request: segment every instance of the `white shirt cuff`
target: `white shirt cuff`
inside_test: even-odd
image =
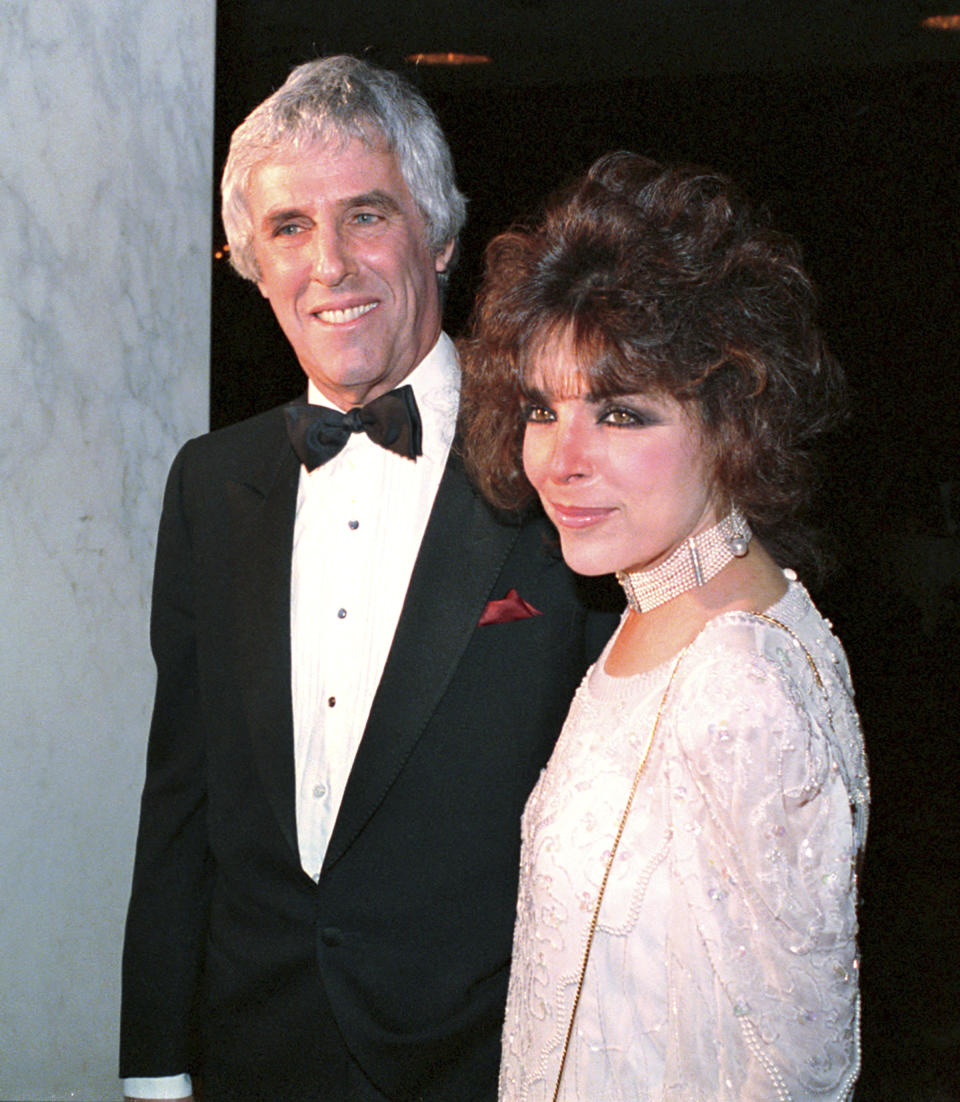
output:
[[[127,1078],[122,1080],[124,1096],[135,1099],[178,1099],[192,1096],[192,1081],[189,1074],[182,1075],[148,1078]]]

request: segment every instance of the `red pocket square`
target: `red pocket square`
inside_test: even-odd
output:
[[[540,611],[519,596],[516,590],[511,588],[503,599],[488,602],[479,620],[479,626],[516,621],[542,615]]]

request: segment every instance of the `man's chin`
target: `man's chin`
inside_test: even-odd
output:
[[[368,372],[358,372],[352,375],[348,374],[332,379],[328,376],[319,377],[307,370],[307,376],[325,399],[344,409],[365,404],[400,384],[378,375],[371,379]]]

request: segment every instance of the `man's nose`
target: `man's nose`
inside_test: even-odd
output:
[[[334,286],[340,283],[349,272],[351,264],[348,246],[337,226],[318,226],[314,236],[313,261],[312,278],[325,285]]]

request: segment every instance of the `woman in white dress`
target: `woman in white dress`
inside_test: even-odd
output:
[[[845,653],[791,568],[809,558],[810,544],[796,518],[810,491],[810,442],[835,422],[843,381],[814,324],[814,294],[793,241],[771,230],[726,178],[705,171],[661,166],[631,153],[605,156],[530,229],[514,229],[492,241],[471,335],[464,345],[464,420],[468,461],[490,499],[516,509],[537,494],[558,531],[564,559],[584,576],[616,572],[628,599],[621,625],[578,691],[556,749],[526,807],[514,955],[504,1029],[500,1095],[505,1101],[743,1102],[850,1098],[859,1067],[856,870],[866,831],[869,784]]]

